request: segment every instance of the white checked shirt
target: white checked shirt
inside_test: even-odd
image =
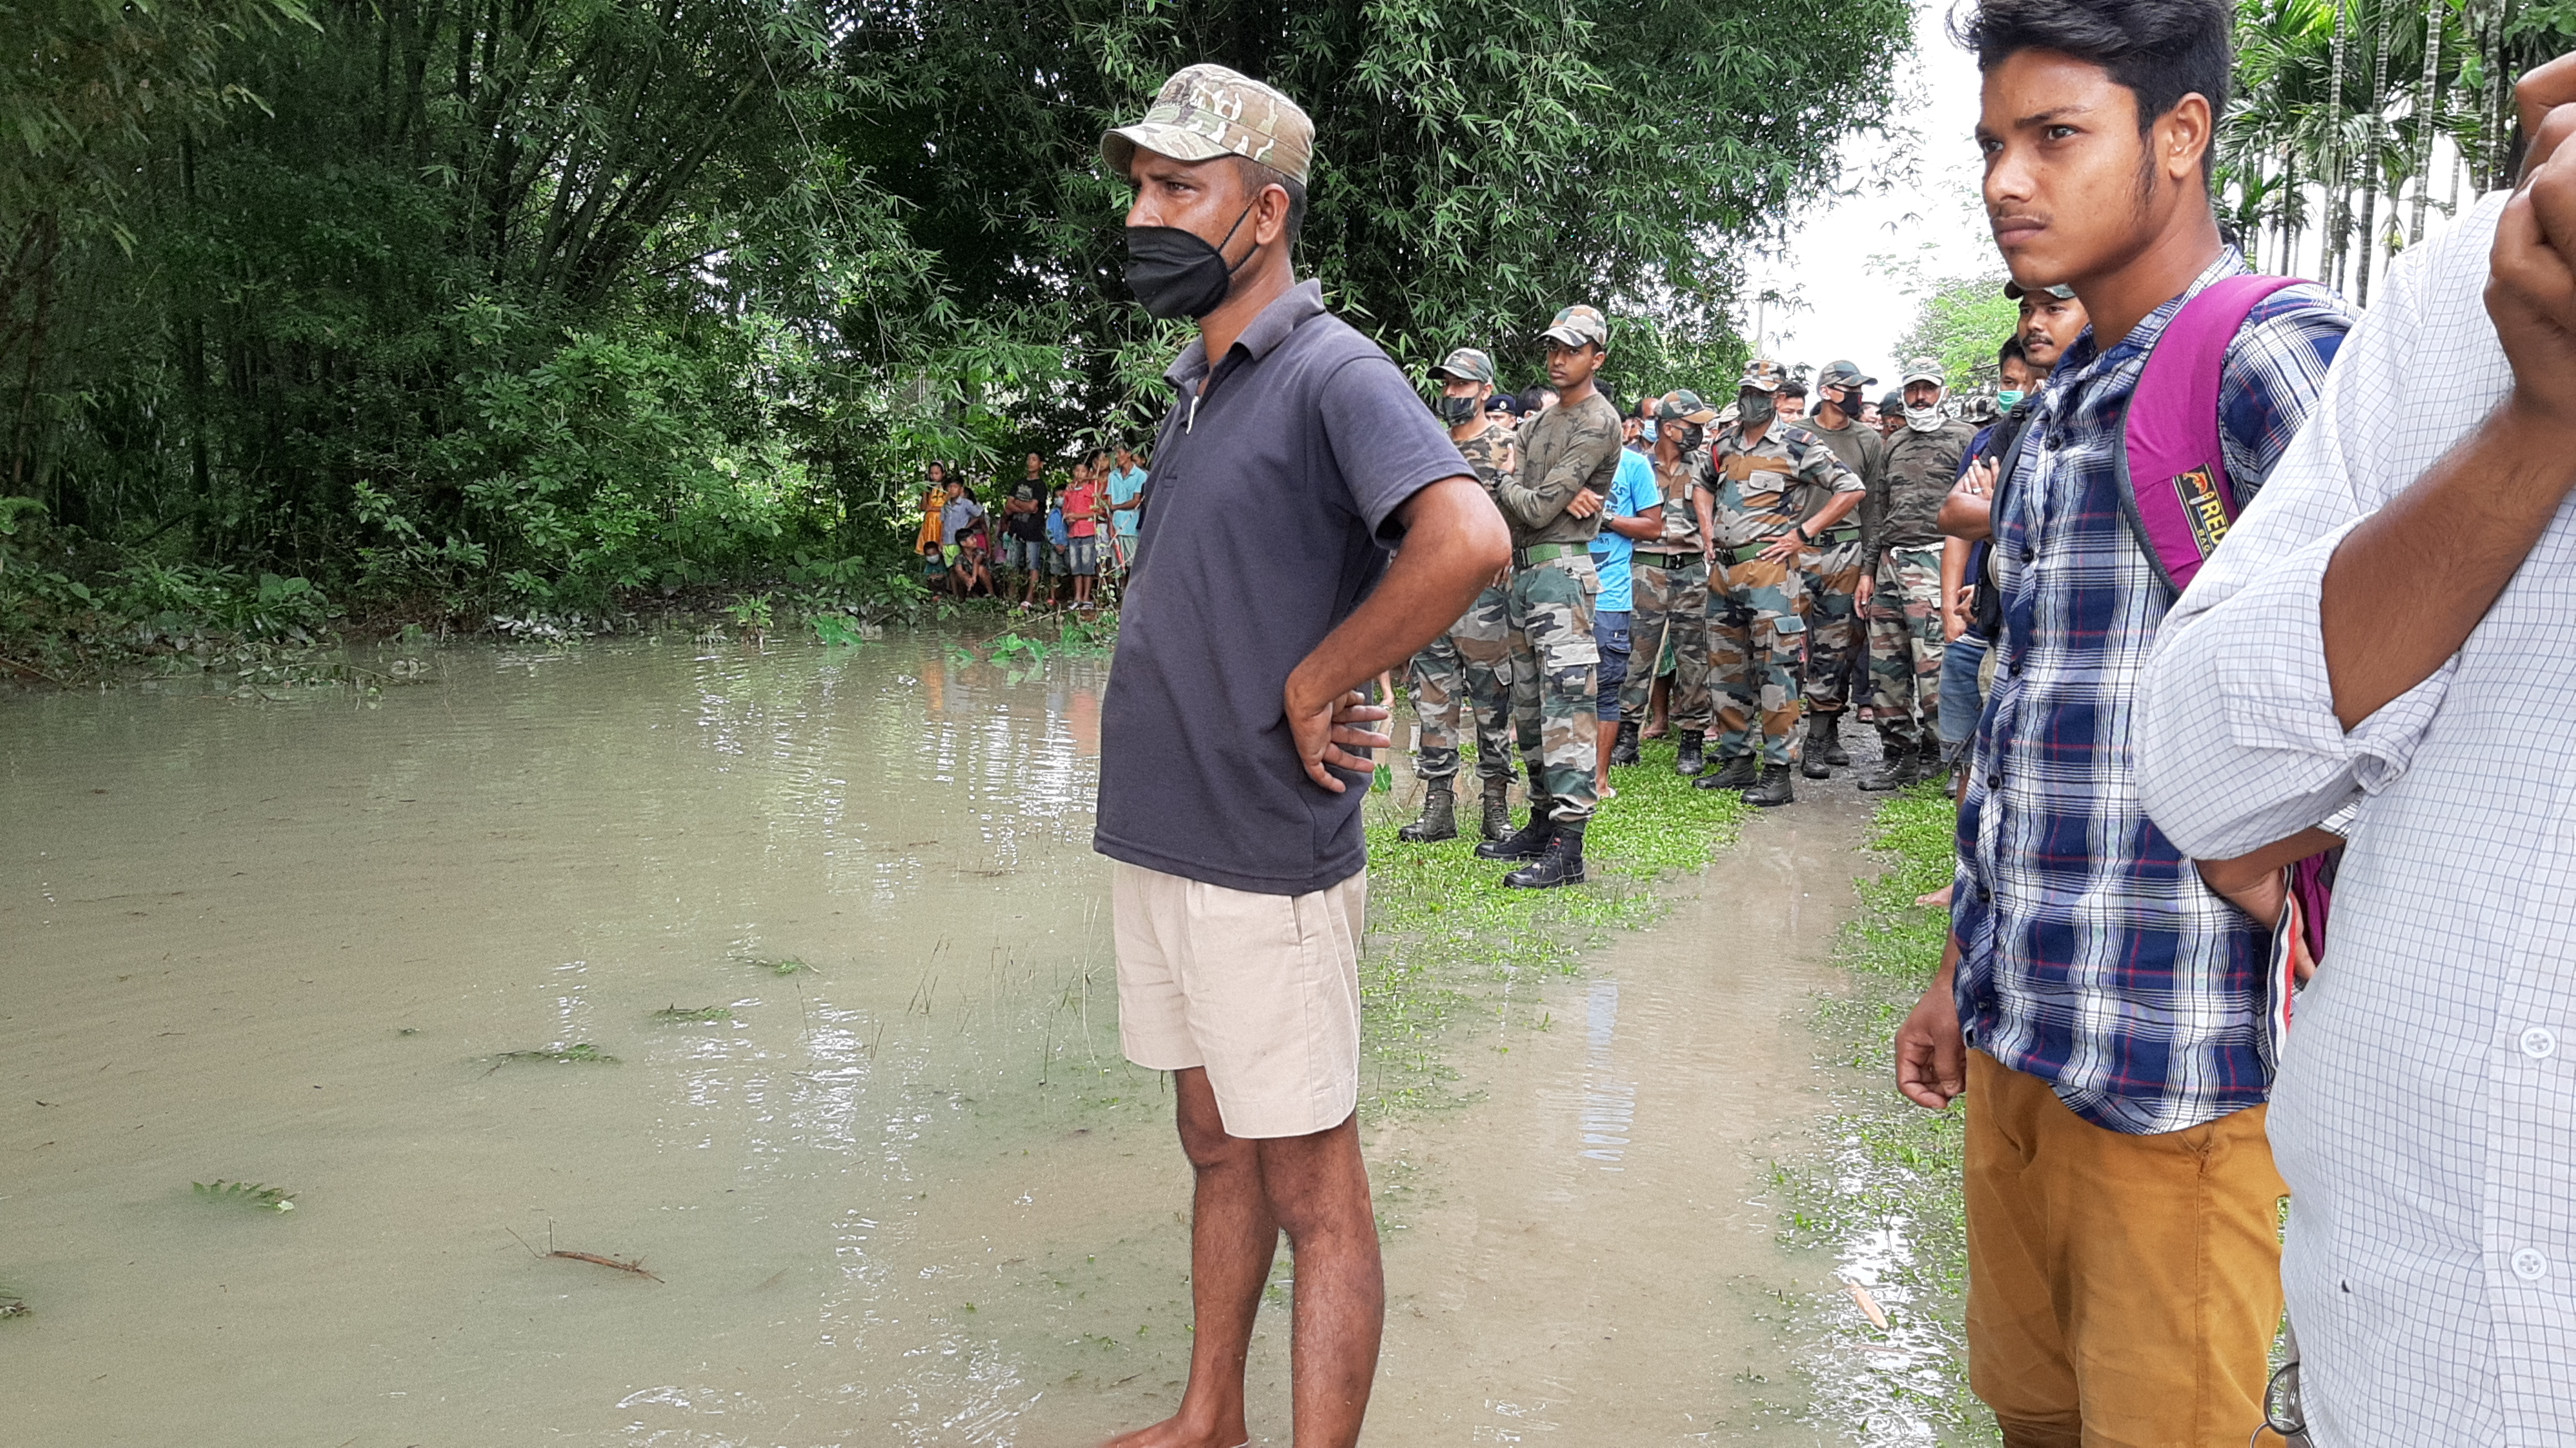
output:
[[[2276,1158],[2295,1195],[2283,1276],[2303,1357],[2307,1416],[2320,1447],[2576,1444],[2576,510],[2564,509],[2454,660],[2346,735],[2334,715],[2318,620],[2322,573],[2345,533],[2420,476],[2509,392],[2512,375],[2481,301],[2501,194],[2432,242],[2407,251],[2332,369],[2323,405],[2167,622],[2148,673],[2137,751],[2143,800],[2160,828],[2194,858],[2229,858],[2290,835],[2358,801],[2321,972],[2299,999],[2268,1122]],[[2391,590],[2439,590],[2441,577],[2389,577]]]

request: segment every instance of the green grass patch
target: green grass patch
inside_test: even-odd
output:
[[[281,1214],[294,1211],[294,1193],[279,1187],[262,1184],[219,1179],[212,1182],[192,1182],[192,1194],[199,1200],[237,1206],[244,1206]]]
[[[579,1064],[617,1064],[620,1058],[602,1052],[592,1043],[580,1043],[566,1046],[504,1052],[491,1058],[494,1070],[511,1063]]]
[[[1650,923],[1669,908],[1657,882],[1704,867],[1717,851],[1734,842],[1752,809],[1734,792],[1698,790],[1672,770],[1673,746],[1649,743],[1639,765],[1612,770],[1617,797],[1604,802],[1586,833],[1587,884],[1552,890],[1512,890],[1499,882],[1515,865],[1474,857],[1480,790],[1471,755],[1460,776],[1460,837],[1432,845],[1401,843],[1395,831],[1418,814],[1419,790],[1373,794],[1368,809],[1370,934],[1360,965],[1364,1037],[1371,1064],[1371,1097],[1376,1108],[1437,1104],[1456,1098],[1448,1086],[1459,1074],[1446,1058],[1453,1029],[1466,1022],[1543,1027],[1548,1018],[1536,1002],[1539,981],[1577,972],[1581,953],[1618,930]],[[1539,1013],[1511,1016],[1524,1003]]]
[[[1881,805],[1868,842],[1880,871],[1858,882],[1863,908],[1846,929],[1839,956],[1854,972],[1854,991],[1821,1004],[1816,1022],[1833,1055],[1862,1073],[1862,1083],[1821,1126],[1829,1163],[1811,1170],[1774,1170],[1788,1206],[1783,1234],[1794,1247],[1832,1251],[1845,1275],[1863,1279],[1890,1322],[1881,1330],[1836,1295],[1825,1306],[1826,1353],[1815,1384],[1820,1410],[1867,1440],[1907,1424],[1906,1436],[1958,1444],[1995,1444],[1994,1422],[1968,1390],[1963,1326],[1966,1248],[1962,1177],[1965,1144],[1963,1107],[1933,1114],[1898,1097],[1891,1076],[1895,1034],[1940,965],[1949,914],[1914,902],[1952,879],[1955,812],[1949,799],[1932,786],[1916,786]]]
[[[727,1006],[714,1006],[695,1008],[681,1008],[674,1004],[652,1013],[651,1019],[658,1023],[669,1024],[731,1022],[735,1013]]]

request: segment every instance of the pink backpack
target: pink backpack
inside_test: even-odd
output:
[[[2160,578],[2175,598],[2185,590],[2241,511],[2227,477],[2218,421],[2221,374],[2226,349],[2258,304],[2300,279],[2247,274],[2215,282],[2186,302],[2153,347],[2124,415],[2125,452],[2117,461],[2121,501],[2127,520]],[[2321,965],[2338,851],[2330,850],[2297,862],[2290,878],[2295,927]],[[2275,1033],[2286,1031],[2295,981],[2288,978],[2290,932],[2284,931],[2275,955],[2276,990],[2271,991]]]

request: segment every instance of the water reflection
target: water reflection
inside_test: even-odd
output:
[[[1630,1144],[1636,1109],[1637,1085],[1613,1071],[1612,1049],[1616,1036],[1619,1001],[1618,981],[1605,979],[1591,982],[1587,1005],[1587,1056],[1581,1120],[1582,1158],[1601,1163],[1601,1171],[1623,1171],[1624,1148]]]

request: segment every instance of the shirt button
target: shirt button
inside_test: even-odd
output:
[[[2511,1266],[2515,1274],[2523,1280],[2533,1282],[2539,1281],[2547,1275],[2549,1270],[2549,1260],[2538,1250],[2526,1247],[2515,1252],[2511,1259]]]
[[[2524,1054],[2534,1060],[2545,1060],[2554,1054],[2557,1043],[2554,1034],[2544,1027],[2534,1026],[2522,1031],[2519,1043]]]

